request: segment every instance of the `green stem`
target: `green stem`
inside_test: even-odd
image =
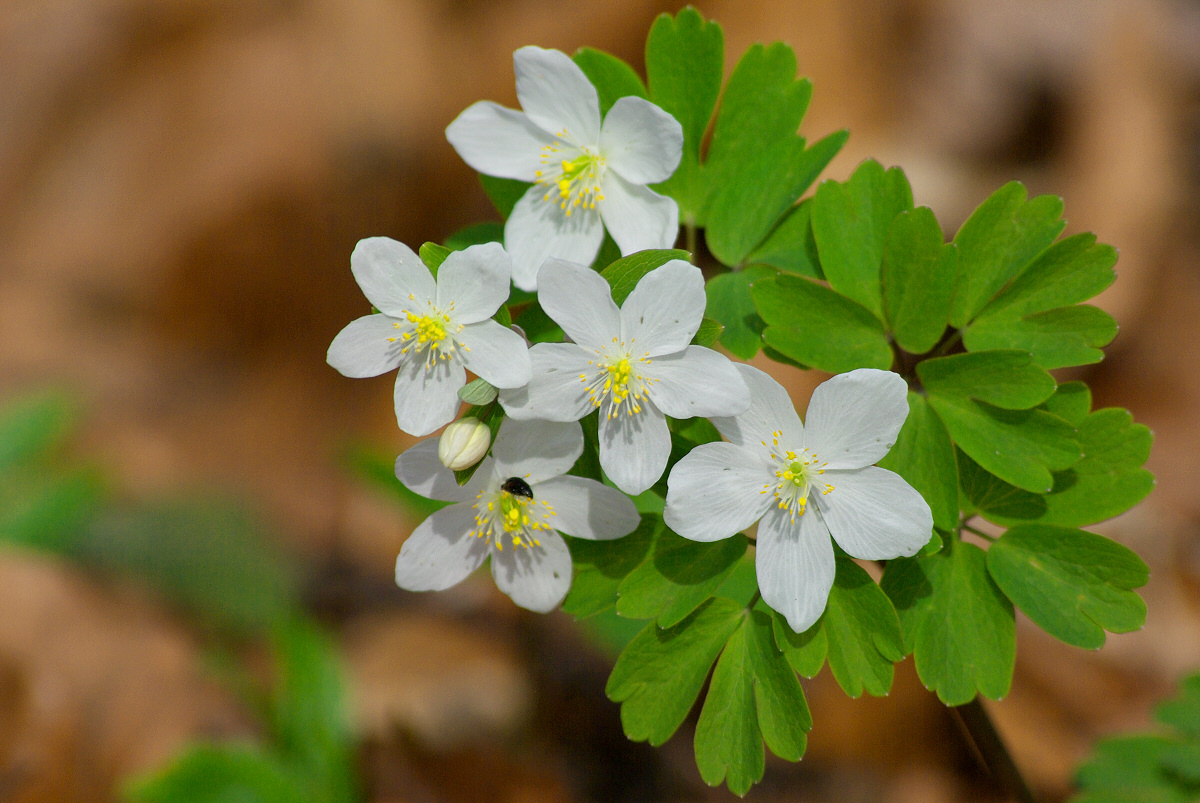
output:
[[[928,359],[943,356],[961,341],[963,334],[962,330],[956,330],[953,334],[939,345],[927,358]]]
[[[980,700],[977,696],[968,704],[948,708],[976,753],[976,757],[1003,790],[1020,803],[1038,803]]]
[[[689,221],[685,223],[685,245],[686,249],[689,253],[689,261],[695,265],[695,253],[697,245],[697,229],[693,222]]]
[[[747,610],[752,610],[757,602],[761,597],[761,590],[756,590],[753,596],[749,602],[746,607]]]
[[[980,536],[990,541],[995,541],[996,537],[974,527],[964,523],[961,526],[963,529]]]

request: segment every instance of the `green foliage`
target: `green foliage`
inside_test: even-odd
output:
[[[436,278],[439,267],[452,252],[450,248],[430,242],[426,242],[419,248],[419,255],[422,261]]]
[[[894,603],[903,629],[906,651],[913,651],[918,677],[948,706],[967,704],[978,692],[995,700],[1008,694],[1015,660],[1015,624],[1013,607],[988,574],[985,551],[972,544],[952,540],[939,554],[926,557],[897,559],[888,563],[881,586]]]
[[[620,307],[638,283],[646,274],[670,261],[677,259],[688,261],[691,255],[687,252],[680,250],[645,250],[616,260],[601,272],[601,276],[607,280],[611,288],[613,300]]]
[[[427,517],[437,510],[445,507],[448,503],[425,498],[409,490],[395,477],[395,458],[382,455],[364,446],[353,446],[347,449],[343,462],[353,474],[378,490],[395,499],[401,509],[413,520],[420,521]]]
[[[511,179],[501,178],[480,174],[479,178],[485,192],[503,219],[507,219],[511,214],[516,204],[532,185],[532,183]]]
[[[909,211],[903,211],[891,221],[883,246],[881,271],[883,286],[883,302],[886,318],[897,343],[911,354],[922,354],[932,349],[943,336],[950,305],[954,293],[957,252],[953,245],[944,243],[942,230],[932,212],[925,206]]]
[[[812,199],[808,198],[791,208],[784,216],[759,247],[747,257],[747,262],[754,264],[765,264],[783,271],[820,279],[825,279],[820,263],[811,223]]]
[[[724,330],[724,326],[718,321],[708,317],[704,317],[692,340],[692,344],[708,347],[712,346],[718,339]]]
[[[465,249],[473,245],[503,241],[503,225],[495,222],[485,222],[470,225],[460,230],[446,239],[443,244],[447,248],[452,251]]]
[[[73,429],[77,416],[75,405],[63,394],[56,392],[37,392],[21,396],[6,403],[0,411],[0,472],[7,472],[18,466],[37,460],[59,445]]]
[[[595,87],[598,94],[601,114],[606,115],[617,99],[627,96],[647,98],[647,90],[636,72],[624,61],[608,53],[592,48],[584,47],[575,53],[573,59]]]
[[[1076,780],[1082,792],[1071,799],[1071,803],[1184,803],[1200,797],[1200,675],[1192,675],[1181,682],[1179,695],[1158,707],[1156,721],[1167,727],[1157,732],[1109,738],[1098,743],[1091,758],[1078,770]]]
[[[299,780],[280,761],[251,745],[228,744],[218,745],[196,745],[176,757],[169,766],[157,773],[134,782],[126,791],[125,799],[139,803],[304,803],[308,798]]]
[[[751,295],[751,286],[758,280],[773,276],[777,273],[777,269],[764,265],[753,265],[739,271],[717,275],[706,283],[707,313],[724,326],[720,339],[721,344],[737,357],[748,360],[756,354],[760,347],[760,337],[765,325],[758,313]]]
[[[776,613],[774,627],[776,641],[794,669],[806,677],[814,677],[827,659],[833,675],[847,695],[857,698],[865,691],[874,696],[885,696],[891,688],[894,673],[893,664],[906,656],[899,619],[890,599],[862,568],[848,558],[840,555],[836,558],[836,576],[825,610],[818,622],[802,635],[793,633],[781,615]]]
[[[959,522],[958,481],[954,447],[944,425],[922,395],[911,391],[908,395],[909,413],[893,447],[878,465],[896,472],[921,494],[930,506],[935,526],[944,530],[956,529]]]
[[[562,605],[564,611],[578,618],[589,617],[613,607],[618,599],[618,590],[623,580],[650,555],[656,538],[663,525],[660,516],[643,515],[640,525],[631,534],[611,542],[571,538],[567,538],[575,569],[574,578],[569,592]]]
[[[498,392],[496,388],[482,378],[477,378],[459,389],[458,396],[463,402],[475,406],[480,406],[490,404],[497,398]]]
[[[1135,631],[1145,622],[1146,605],[1132,589],[1145,585],[1149,578],[1148,567],[1131,550],[1102,536],[1071,528],[1026,523],[1013,528],[995,542],[987,552],[987,565],[990,575],[1013,603],[1048,633],[1067,643],[1095,650],[1104,644],[1104,629],[1117,633]]]

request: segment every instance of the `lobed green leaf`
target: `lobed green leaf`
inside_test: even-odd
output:
[[[1117,324],[1106,312],[1089,305],[1077,305],[1032,314],[1023,318],[1014,318],[1001,315],[979,318],[964,331],[963,342],[968,349],[976,352],[989,349],[1019,349],[1030,353],[1037,364],[1047,369],[1061,368],[1100,362],[1104,356],[1100,348],[1111,342],[1117,334]]]
[[[1034,363],[1029,352],[1014,350],[999,350],[960,354],[921,361],[915,368],[922,384],[931,397],[961,400],[973,399],[1008,410],[1022,410],[1032,408],[1043,402],[1055,392],[1056,384],[1052,376]]]
[[[644,99],[648,97],[646,89],[640,78],[630,65],[616,56],[594,48],[585,47],[578,50],[572,58],[596,89],[598,94],[601,116],[606,115],[617,100],[622,97],[629,96],[639,97]]]
[[[747,263],[768,265],[783,271],[820,279],[824,279],[811,223],[812,198],[804,200],[789,210],[761,244],[747,258]]]
[[[1030,264],[1028,268],[983,309],[979,317],[985,317],[1003,314],[1010,317],[1019,317],[1080,303],[1097,295],[1115,280],[1116,250],[1110,246],[1096,243],[1095,234],[1084,233],[1065,238],[1051,245]]]
[[[718,274],[706,282],[707,314],[724,326],[719,342],[733,354],[744,360],[749,360],[758,352],[765,324],[757,312],[751,293],[751,286],[758,280],[776,275],[776,269],[764,265],[753,265],[739,271]]]
[[[565,537],[571,552],[575,573],[570,590],[562,604],[562,609],[576,618],[586,618],[613,607],[618,599],[618,589],[624,579],[650,555],[656,534],[663,525],[660,516],[644,515],[638,527],[629,535],[613,541],[597,541]]]
[[[954,447],[945,426],[924,397],[911,390],[908,394],[909,413],[891,450],[877,465],[897,473],[919,492],[929,505],[933,515],[935,526],[945,530],[956,529],[959,522],[958,481]]]
[[[634,253],[616,260],[601,272],[601,276],[607,280],[612,290],[613,301],[619,306],[623,303],[644,275],[668,262],[677,259],[689,262],[691,256],[687,251],[672,249],[646,250]]]
[[[902,212],[893,219],[887,233],[882,256],[882,273],[884,312],[896,342],[909,353],[922,354],[932,349],[944,334],[955,285],[957,252],[953,244],[946,244],[940,227],[932,212],[925,206]]]

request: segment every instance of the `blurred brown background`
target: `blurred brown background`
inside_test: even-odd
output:
[[[50,384],[81,395],[88,411],[80,451],[108,465],[128,499],[189,487],[217,488],[251,499],[304,570],[308,599],[345,646],[370,800],[389,801],[727,800],[698,780],[687,728],[658,753],[620,738],[617,707],[602,699],[608,659],[562,616],[526,617],[483,580],[440,595],[405,595],[390,587],[393,560],[411,525],[388,498],[347,475],[338,454],[358,439],[394,455],[407,445],[391,414],[391,378],[348,381],[323,362],[329,340],[367,307],[348,270],[356,240],[381,233],[415,246],[494,215],[472,174],[444,141],[443,127],[475,99],[515,104],[510,52],[523,45],[606,48],[640,68],[644,37],[655,14],[676,6],[633,0],[574,4],[525,0],[13,0],[0,4],[0,398]],[[867,155],[906,168],[919,204],[931,205],[950,234],[980,200],[1009,178],[1065,198],[1070,232],[1089,230],[1120,249],[1119,280],[1100,300],[1123,327],[1104,364],[1077,373],[1093,385],[1097,406],[1125,405],[1158,436],[1150,463],[1159,487],[1140,508],[1097,529],[1135,548],[1152,566],[1147,627],[1091,653],[1063,646],[1022,621],[1014,692],[991,709],[1032,782],[1052,800],[1068,794],[1071,772],[1096,736],[1149,723],[1149,708],[1180,674],[1200,666],[1200,205],[1200,3],[1164,0],[868,0],[713,2],[698,5],[725,28],[727,70],[751,42],[782,39],[793,45],[816,93],[802,132],[813,138],[847,126],[853,135],[826,175],[842,179]],[[142,591],[46,558],[6,551],[0,560],[0,800],[109,800],[120,778],[158,765],[190,739],[248,733],[250,717],[200,666],[200,636],[168,606]],[[953,801],[994,797],[943,711],[905,662],[888,699],[848,701],[825,672],[807,685],[817,724],[801,765],[772,762],[750,801]],[[820,378],[780,369],[801,402]]]

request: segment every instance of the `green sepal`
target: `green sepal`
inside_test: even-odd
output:
[[[830,289],[798,276],[782,274],[757,280],[750,291],[760,315],[767,325],[761,337],[766,344],[800,363],[833,373],[839,373],[859,368],[887,369],[892,365],[893,355],[881,322],[864,307]]]
[[[845,143],[849,132],[839,131],[820,140],[807,149],[803,138],[793,136],[781,139],[767,147],[751,161],[741,165],[735,175],[728,175],[725,181],[714,188],[707,215],[705,238],[710,251],[725,265],[740,266],[824,169]]]
[[[669,179],[653,188],[677,200],[682,221],[700,225],[708,185],[700,164],[700,147],[720,94],[724,67],[723,33],[718,23],[705,20],[695,8],[685,7],[673,18],[668,14],[660,14],[653,23],[646,43],[645,60],[650,100],[681,123],[684,139],[680,165]]]
[[[963,329],[992,299],[998,291],[1028,268],[1032,260],[1051,245],[1066,224],[1061,218],[1063,207],[1062,198],[1045,195],[1028,200],[1025,187],[1015,180],[1004,185],[979,206],[957,232],[954,241],[958,248],[958,276],[954,301],[951,308],[950,324]]]
[[[602,117],[606,115],[617,100],[622,97],[631,96],[647,98],[646,88],[641,79],[630,65],[618,57],[600,50],[588,47],[582,47],[572,57],[575,64],[581,69],[597,91]]]
[[[1138,556],[1126,547],[1102,536],[1072,528],[1037,524],[1023,524],[1011,529],[992,544],[987,554],[987,565],[992,578],[1011,601],[1044,630],[1060,640],[1078,647],[1097,649],[1105,643],[1105,630],[1120,633],[1136,630],[1144,624],[1146,611],[1145,602],[1131,590],[1143,586],[1149,579],[1149,569]]]
[[[1047,369],[1063,368],[1100,362],[1105,357],[1101,349],[1115,338],[1118,328],[1113,318],[1103,311],[1091,305],[1075,305],[1032,314],[1022,318],[1010,317],[1006,315],[981,316],[964,331],[963,342],[969,351],[980,351],[990,349],[1020,349],[1030,353],[1037,364]]]
[[[419,248],[419,255],[422,261],[430,271],[432,275],[436,278],[440,266],[452,251],[447,247],[431,242],[426,242]]]
[[[811,225],[812,198],[807,198],[789,210],[767,237],[747,258],[747,263],[769,265],[785,272],[798,274],[817,279],[825,279]]]
[[[908,395],[909,413],[891,449],[877,465],[897,473],[923,497],[930,506],[935,526],[944,530],[956,529],[959,521],[959,510],[957,492],[958,480],[954,446],[942,421],[930,407],[926,399],[918,393],[910,391]]]
[[[647,558],[621,582],[616,607],[619,615],[637,619],[655,618],[660,628],[672,627],[690,614],[714,593],[733,570],[738,561],[746,552],[748,540],[740,534],[713,542],[698,542],[683,538],[662,524],[656,531],[654,546]]]
[[[706,282],[707,314],[722,324],[724,328],[719,341],[734,355],[744,360],[749,360],[758,352],[765,324],[756,310],[751,293],[751,286],[755,281],[776,275],[777,269],[764,265],[753,265],[739,271],[718,274]]]
[[[630,534],[612,541],[596,541],[565,536],[574,563],[574,578],[570,589],[562,604],[563,611],[579,619],[593,616],[614,606],[618,599],[618,589],[622,581],[647,558],[653,545],[655,535],[662,526],[661,517],[644,514],[638,527]]]
[[[669,629],[660,629],[652,621],[633,639],[619,657],[607,682],[605,692],[610,699],[621,704],[621,720],[626,736],[633,741],[647,741],[654,746],[659,746],[672,736],[687,715],[699,694],[710,669],[731,635],[742,623],[746,610],[736,602],[714,597],[683,621]]]
[[[480,174],[479,177],[484,190],[502,218],[506,220],[511,214],[516,204],[533,185],[532,183],[513,179],[502,178]]]
[[[900,168],[884,169],[876,160],[868,159],[861,164],[846,182],[825,181],[818,188],[813,201],[812,225],[824,273],[833,289],[868,309],[878,320],[884,318],[881,288],[881,268],[888,232],[896,216],[913,208],[912,189]]]
[[[894,604],[901,622],[906,650],[914,653],[915,667],[922,682],[947,706],[964,705],[979,693],[996,700],[1009,693],[1015,661],[1015,621],[1012,603],[1004,596],[987,571],[985,552],[973,544],[953,541],[937,555],[921,558],[900,558],[888,562],[881,585]]]
[[[892,221],[884,244],[882,262],[883,300],[886,319],[897,343],[910,354],[922,354],[932,349],[943,336],[955,287],[957,252],[953,244],[946,244],[940,227],[932,212],[926,206],[899,213]]]
[[[763,742],[777,755],[791,761],[799,760],[806,747],[806,733],[813,726],[803,691],[794,673],[773,642],[771,618],[763,610],[751,611],[740,628],[731,635],[717,663],[697,726],[694,743],[695,756],[701,776],[710,786],[724,781],[734,794],[743,795],[762,777],[765,761]]]
[[[675,249],[663,249],[661,250],[646,250],[634,253],[616,260],[603,270],[600,275],[607,280],[611,288],[613,301],[620,307],[639,282],[646,274],[672,260],[689,261],[690,255],[687,251]]]
[[[847,695],[857,699],[864,691],[874,696],[884,696],[889,692],[893,680],[894,664],[906,656],[899,619],[890,599],[861,567],[848,557],[837,555],[835,580],[821,618],[803,634],[793,634],[782,615],[777,617],[775,625],[776,640],[791,665],[805,677],[814,676],[827,656],[832,675]]]

